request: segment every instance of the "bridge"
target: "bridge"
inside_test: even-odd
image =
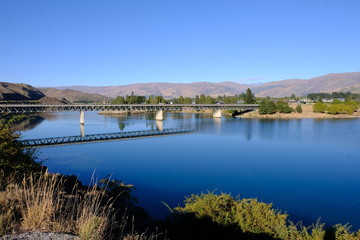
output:
[[[0,113],[25,113],[48,112],[61,112],[68,111],[72,112],[76,111],[80,112],[80,123],[84,125],[84,111],[124,111],[128,112],[135,111],[156,111],[156,120],[163,120],[163,111],[177,111],[192,110],[196,111],[207,110],[214,110],[213,117],[217,118],[221,117],[221,110],[236,110],[245,111],[254,110],[258,108],[258,104],[80,104],[54,105],[32,104],[0,104]]]
[[[85,143],[98,142],[102,142],[122,140],[126,140],[144,138],[172,135],[190,133],[194,130],[186,129],[165,129],[160,131],[158,130],[148,130],[125,132],[109,133],[99,134],[95,134],[83,136],[70,136],[62,137],[46,138],[36,139],[20,140],[21,144],[25,147],[29,148],[30,147],[44,147],[65,145],[69,145]]]

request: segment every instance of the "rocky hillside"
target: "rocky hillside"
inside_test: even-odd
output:
[[[46,95],[37,89],[29,85],[25,84],[19,84],[3,82],[0,82],[0,100],[24,100],[38,100],[46,96]]]
[[[146,96],[153,95],[159,95],[170,98],[173,97],[186,96],[193,97],[202,93],[208,95],[215,97],[219,95],[230,95],[239,94],[245,92],[247,88],[251,88],[255,95],[261,97],[269,96],[274,97],[280,97],[289,96],[293,93],[299,96],[305,96],[309,93],[318,92],[350,91],[354,93],[360,93],[360,72],[354,72],[350,73],[342,73],[330,74],[305,80],[299,79],[293,79],[253,85],[245,84],[240,84],[232,82],[211,83],[207,82],[187,83],[145,83],[117,86],[98,87],[82,86],[76,86],[58,87],[58,89],[70,89],[93,94],[99,94],[110,97],[122,96],[129,95],[133,92],[138,95],[142,95]]]

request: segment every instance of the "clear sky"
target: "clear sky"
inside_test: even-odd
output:
[[[119,85],[150,82],[193,82],[204,81],[213,82],[232,81],[242,83],[264,82],[296,78],[305,79],[331,73],[360,71],[360,0],[354,0],[0,0],[0,81],[30,84],[36,86],[87,85],[98,86]]]

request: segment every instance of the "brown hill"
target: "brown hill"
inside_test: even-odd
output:
[[[143,83],[119,86],[98,87],[82,86],[76,86],[56,87],[59,89],[71,89],[83,92],[94,94],[99,94],[104,95],[109,97],[113,97],[131,95],[133,91],[135,95],[141,95],[146,96],[155,95],[159,95],[163,96],[167,98],[183,96],[188,96],[193,97],[201,94],[210,95],[214,97],[225,94],[228,95],[233,95],[241,93],[245,91],[249,85],[246,85],[228,82],[220,83],[197,82],[195,83]]]
[[[46,96],[42,93],[42,92],[35,88],[29,85],[25,84],[19,84],[3,82],[0,82],[0,100],[4,101],[9,100],[16,100],[14,101],[20,100],[24,101],[25,100],[38,100]]]
[[[306,80],[286,80],[284,81],[267,83],[253,89],[257,96],[263,97],[267,96],[278,97],[289,96],[293,93],[299,96],[304,96],[309,93],[320,92],[329,92],[355,90],[354,86],[360,84],[360,72],[354,72],[352,73],[344,73],[330,74]]]
[[[309,93],[318,92],[324,92],[345,91],[359,92],[360,88],[360,72],[355,72],[351,73],[342,73],[330,74],[305,80],[299,79],[293,79],[280,81],[276,81],[262,84],[251,85],[247,84],[240,84],[232,82],[211,83],[207,82],[187,83],[143,83],[119,86],[98,87],[82,86],[77,86],[57,87],[60,89],[70,89],[93,94],[99,94],[111,97],[130,95],[133,92],[138,95],[150,96],[151,95],[160,95],[169,98],[182,96],[193,97],[197,95],[203,94],[215,97],[219,95],[233,95],[245,92],[247,88],[251,88],[255,95],[261,97],[269,96],[274,97],[280,97],[289,96],[293,93],[298,96],[305,96]]]
[[[46,96],[59,99],[65,98],[67,100],[71,102],[89,102],[87,103],[94,102],[102,102],[110,100],[110,98],[97,94],[93,94],[81,92],[75,90],[69,89],[61,90],[53,88],[39,88]]]

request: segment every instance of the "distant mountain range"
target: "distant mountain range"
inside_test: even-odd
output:
[[[350,73],[340,73],[330,74],[305,80],[301,79],[293,79],[280,81],[276,81],[262,84],[240,84],[232,82],[211,83],[209,82],[183,83],[141,83],[128,85],[96,87],[90,86],[67,86],[55,87],[58,89],[70,89],[86,93],[104,95],[102,96],[113,97],[129,95],[133,92],[137,95],[149,96],[152,95],[160,95],[169,98],[182,96],[191,97],[202,94],[209,95],[215,97],[219,95],[233,95],[243,93],[249,88],[259,97],[271,96],[272,97],[282,97],[294,94],[298,96],[306,96],[308,93],[321,92],[349,91],[355,93],[360,93],[360,72],[352,72]]]
[[[330,74],[305,80],[299,79],[293,79],[280,81],[276,81],[262,84],[240,84],[232,82],[211,83],[207,82],[185,83],[141,83],[128,85],[96,87],[88,86],[64,86],[53,88],[38,88],[25,84],[20,84],[0,82],[0,100],[20,100],[22,101],[43,99],[46,102],[56,103],[51,98],[63,100],[63,98],[71,102],[102,102],[121,95],[122,96],[134,94],[146,96],[155,95],[160,95],[166,98],[170,98],[182,96],[187,97],[194,97],[201,94],[209,95],[215,97],[219,95],[232,95],[244,93],[249,87],[257,97],[263,97],[269,96],[274,97],[282,97],[294,94],[298,96],[305,96],[310,93],[321,92],[345,92],[360,93],[360,72],[352,72],[350,73],[342,73]]]

